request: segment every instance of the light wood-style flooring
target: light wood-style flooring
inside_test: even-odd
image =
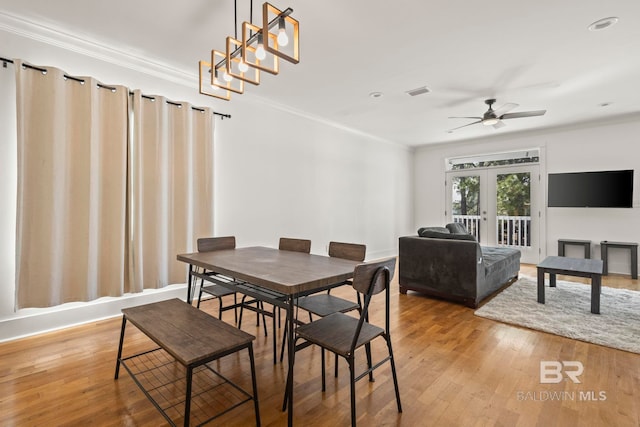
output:
[[[374,384],[362,379],[356,387],[358,424],[364,426],[640,426],[640,355],[612,349],[500,323],[474,316],[472,309],[410,292],[406,295],[399,295],[396,278],[392,286],[392,339],[396,356],[403,413],[397,413],[390,371],[386,366],[376,370]],[[116,382],[113,378],[121,321],[120,317],[46,334],[0,344],[0,426],[163,426],[166,422],[124,371]],[[295,370],[295,424],[302,426],[343,426],[350,422],[348,371],[342,360],[339,378],[327,375],[327,392],[320,391],[320,352],[313,347],[297,353]],[[286,363],[273,366],[271,336],[265,338],[252,313],[247,312],[242,329],[257,336],[255,347],[262,424],[268,426],[286,426],[286,413],[281,412]],[[585,366],[580,385],[565,380],[560,384],[540,384],[540,361],[578,360]],[[245,353],[226,357],[218,366],[250,390],[249,369]],[[212,423],[216,425],[255,425],[252,404],[248,403]],[[144,335],[129,325],[125,342],[125,354],[151,346]],[[640,283],[625,276],[612,275],[604,278],[603,285],[640,290]],[[521,274],[535,277],[535,266],[522,265]],[[217,302],[202,303],[206,311],[217,314]],[[343,296],[353,296],[353,290],[343,287],[334,293]],[[371,315],[372,323],[381,322],[382,312]],[[384,354],[384,346],[374,346],[374,356]],[[223,320],[233,321],[233,312],[224,312]],[[554,400],[548,396],[562,396],[564,400]],[[607,400],[584,400],[588,396]],[[329,368],[333,363],[332,355],[327,362]]]

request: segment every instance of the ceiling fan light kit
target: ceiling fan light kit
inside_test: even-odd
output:
[[[265,1],[262,8],[262,26],[257,26],[250,22],[242,22],[242,37],[241,42],[236,32],[235,37],[226,37],[226,52],[212,49],[210,62],[206,61],[199,61],[199,93],[225,100],[231,100],[231,92],[240,94],[244,93],[244,83],[260,85],[260,72],[263,71],[275,75],[279,74],[279,60],[283,59],[296,65],[299,61],[299,22],[291,16],[293,10],[289,8],[282,11]],[[234,4],[234,9],[237,10],[237,0]]]

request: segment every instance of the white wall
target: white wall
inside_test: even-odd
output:
[[[367,260],[397,254],[397,237],[411,230],[411,177],[412,154],[409,149],[383,142],[379,142],[275,109],[267,109],[259,105],[244,104],[233,111],[233,119],[218,128],[216,148],[216,200],[215,211],[216,235],[235,234],[239,245],[276,245],[280,236],[307,238],[312,241],[312,252],[326,255],[326,247],[331,240],[363,243],[367,245]]]
[[[11,58],[16,57],[37,65],[57,66],[73,75],[91,75],[105,83],[119,84],[142,89],[143,93],[163,95],[178,101],[186,101],[232,115],[232,119],[216,119],[214,220],[216,235],[236,235],[238,246],[257,245],[276,246],[279,236],[311,238],[313,253],[326,254],[326,246],[330,240],[366,243],[368,259],[397,254],[397,237],[410,232],[412,225],[412,150],[351,132],[265,104],[247,95],[237,96],[229,103],[197,94],[197,82],[174,71],[162,79],[156,69],[144,69],[134,60],[122,67],[131,58],[119,57],[110,62],[97,59],[86,51],[92,49],[75,40],[63,40],[55,45],[17,35],[15,31],[0,31],[0,56]],[[0,341],[106,317],[118,315],[123,307],[171,297],[185,297],[184,285],[175,285],[161,291],[146,291],[142,294],[119,298],[104,298],[92,303],[74,303],[47,309],[28,309],[13,313],[15,254],[15,190],[16,180],[15,137],[5,137],[15,119],[9,116],[12,93],[2,93],[0,148],[0,197],[3,209],[0,215]],[[15,72],[10,64],[7,70],[0,69],[4,79]],[[96,49],[99,54],[114,54]]]
[[[543,255],[556,255],[558,238],[592,240],[592,257],[600,258],[600,241],[607,240],[630,242],[640,242],[640,146],[638,138],[640,134],[640,115],[623,117],[615,122],[589,124],[515,136],[495,134],[494,138],[487,138],[461,143],[422,147],[416,150],[414,162],[414,219],[414,230],[421,226],[444,224],[445,218],[444,159],[448,157],[498,152],[538,147],[542,149],[541,162],[542,182],[545,187],[547,173],[627,169],[635,169],[633,209],[544,208],[542,212],[546,225],[542,234]],[[630,270],[629,250],[610,250],[609,272],[629,274]],[[581,247],[567,246],[567,255],[582,257]]]

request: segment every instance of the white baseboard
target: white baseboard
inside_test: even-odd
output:
[[[155,290],[146,290],[140,293],[130,294],[118,298],[109,297],[86,303],[71,303],[48,309],[29,309],[21,310],[13,316],[5,319],[0,319],[0,342],[3,342],[92,322],[108,318],[121,316],[121,310],[125,308],[173,298],[186,299],[186,284],[178,284]]]

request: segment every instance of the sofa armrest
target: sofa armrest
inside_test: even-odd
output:
[[[436,295],[451,297],[467,302],[475,301],[477,293],[477,285],[484,280],[484,266],[482,262],[482,254],[479,244],[474,241],[427,238],[415,236],[407,236],[399,238],[399,283],[401,288],[423,291]]]

